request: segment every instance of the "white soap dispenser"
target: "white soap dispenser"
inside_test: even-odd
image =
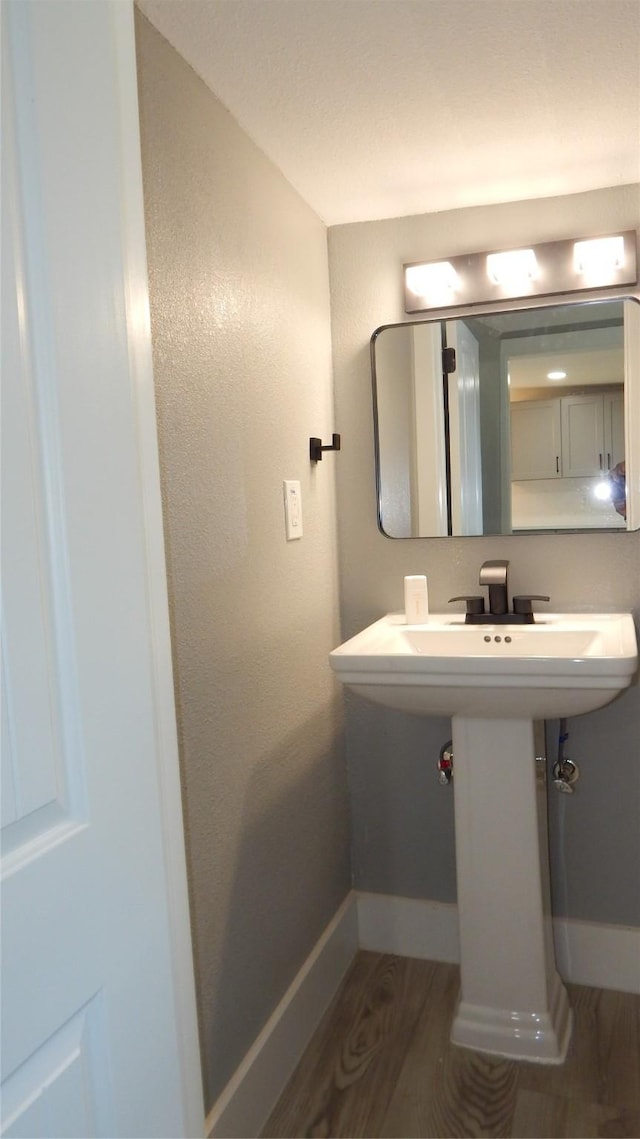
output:
[[[408,575],[404,579],[405,620],[407,624],[422,624],[427,622],[429,612],[427,582],[426,575]]]

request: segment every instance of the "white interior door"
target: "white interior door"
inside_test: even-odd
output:
[[[456,349],[456,369],[449,377],[449,408],[452,524],[454,535],[481,535],[483,531],[482,479],[480,416],[479,344],[462,320],[446,324],[447,345]]]
[[[414,480],[414,535],[447,536],[447,495],[445,470],[446,464],[442,362],[442,340],[440,323],[432,324],[417,324],[412,328],[413,362],[413,418],[412,441]]]
[[[2,215],[3,266],[2,503],[3,608],[2,675],[3,1134],[8,1137],[201,1136],[203,1121],[183,855],[150,367],[132,11],[126,3],[7,2],[2,5],[3,82]]]
[[[634,530],[640,528],[640,474],[636,457],[640,438],[640,305],[628,300],[624,304],[624,326],[625,380],[624,391],[625,413],[625,449],[627,492],[627,510],[626,519],[627,529]]]

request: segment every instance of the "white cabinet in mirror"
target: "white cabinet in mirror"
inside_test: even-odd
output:
[[[640,301],[635,298],[612,299],[470,315],[460,318],[383,326],[371,336],[379,529],[389,537],[462,536],[603,529],[611,531],[640,528]]]

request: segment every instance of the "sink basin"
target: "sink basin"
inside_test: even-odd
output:
[[[632,616],[626,613],[599,614],[546,614],[533,625],[467,625],[459,615],[432,615],[425,625],[406,625],[403,614],[388,614],[330,653],[330,663],[341,681],[375,702],[413,713],[432,715],[458,715],[504,719],[525,717],[535,719],[577,715],[604,706],[631,683],[637,668],[637,646]]]
[[[606,704],[632,682],[637,666],[637,643],[630,614],[603,614],[546,614],[533,625],[467,625],[459,615],[432,615],[424,625],[406,625],[404,614],[386,615],[332,652],[329,661],[342,682],[375,702],[417,714],[451,716],[461,988],[450,1036],[455,1044],[493,1054],[542,1063],[562,1064],[568,1051],[572,1021],[567,993],[556,970],[550,904],[546,803],[546,766],[535,761],[544,751],[543,719],[583,714]]]

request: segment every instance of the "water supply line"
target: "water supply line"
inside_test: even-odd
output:
[[[440,750],[438,762],[438,780],[441,785],[446,786],[450,784],[453,776],[453,759],[452,740],[448,740],[443,745]]]
[[[553,767],[553,785],[560,793],[569,794],[574,793],[574,785],[581,775],[577,764],[564,754],[564,746],[569,737],[566,718],[562,718],[559,724],[558,750],[556,762]]]
[[[574,785],[580,777],[580,771],[578,765],[565,754],[564,748],[569,736],[567,728],[567,721],[564,717],[559,723],[559,729],[557,759],[553,766],[553,785],[557,791],[566,794],[574,794]],[[452,741],[448,740],[441,746],[437,766],[439,783],[444,786],[450,785],[453,778],[453,754]]]

